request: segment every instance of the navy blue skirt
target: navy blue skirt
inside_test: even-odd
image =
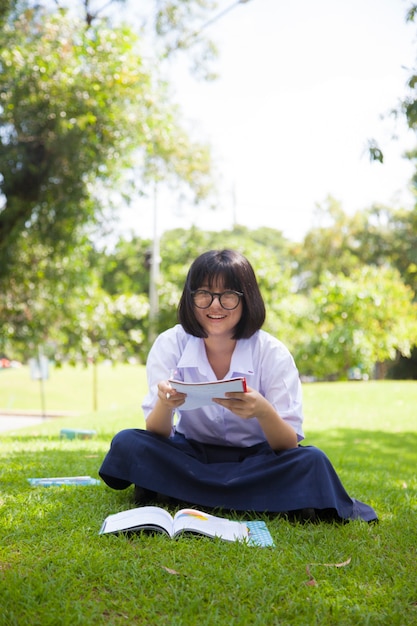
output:
[[[145,430],[127,429],[116,434],[99,471],[100,476],[109,487],[116,489],[124,489],[133,484],[183,502],[205,507],[244,511],[279,513],[310,508],[320,511],[333,511],[336,517],[348,520],[361,519],[367,522],[378,519],[375,511],[369,506],[349,496],[326,455],[320,449],[310,446],[303,446],[283,451],[276,452],[266,443],[244,448],[203,444],[186,438],[178,433],[168,439]]]

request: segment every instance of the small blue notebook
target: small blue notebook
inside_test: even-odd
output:
[[[75,485],[98,485],[102,482],[89,476],[75,476],[73,477],[61,477],[39,478],[29,478],[28,480],[31,485],[36,486],[43,486],[47,487],[52,486]]]
[[[60,434],[60,438],[75,439],[77,438],[82,439],[90,439],[96,435],[96,430],[71,429],[67,428],[65,429],[61,429]]]
[[[275,547],[275,545],[271,535],[264,521],[247,521],[246,524],[249,530],[249,534],[248,545],[258,546],[263,547]]]

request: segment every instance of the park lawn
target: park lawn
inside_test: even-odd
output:
[[[116,410],[130,408],[140,409],[141,400],[146,390],[146,380],[143,366],[134,366],[123,364],[112,364],[103,363],[96,368],[79,365],[75,367],[59,367],[49,366],[48,379],[43,381],[32,380],[29,368],[24,366],[16,369],[12,368],[0,370],[0,411],[29,411],[41,414],[44,407],[47,414],[52,414],[70,412],[74,414],[93,412],[95,408],[99,410]]]
[[[98,378],[107,382],[99,393],[98,412],[87,408],[91,399],[91,370],[52,372],[47,384],[56,411],[72,411],[70,416],[53,418],[31,428],[0,434],[0,553],[1,625],[105,625],[133,624],[156,625],[331,625],[396,625],[417,624],[416,545],[417,480],[416,475],[417,423],[417,384],[413,382],[386,382],[314,384],[305,386],[306,445],[317,445],[326,451],[351,495],[372,504],[379,514],[380,523],[308,524],[291,523],[279,517],[247,516],[265,519],[276,544],[276,548],[255,548],[244,545],[194,537],[171,540],[163,536],[98,536],[101,523],[107,515],[133,506],[132,488],[118,493],[104,486],[32,488],[26,478],[37,476],[88,475],[95,476],[113,434],[124,427],[143,426],[139,402],[147,387],[143,367],[116,366],[107,370],[99,369]],[[32,392],[25,371],[0,372],[0,410],[14,389],[14,409],[31,408],[27,395]],[[60,428],[94,428],[98,434],[92,440],[60,439]],[[67,394],[69,386],[78,393]]]

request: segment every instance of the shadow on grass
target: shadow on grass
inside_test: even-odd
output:
[[[417,447],[417,432],[401,432],[397,433],[343,428],[324,433],[323,431],[312,433],[302,444],[318,446],[326,453],[340,477],[346,489],[351,496],[372,505],[380,516],[409,510],[417,496],[417,481],[415,467],[415,451]],[[1,439],[0,444],[0,485],[3,493],[21,491],[29,496],[34,491],[26,479],[36,477],[88,475],[97,478],[100,465],[110,445],[110,439],[103,438],[67,441],[57,438],[25,435],[14,439]],[[113,500],[115,505],[128,507],[133,506],[132,489],[117,493],[104,487],[108,504]],[[103,498],[103,489],[98,489],[96,498]]]
[[[415,472],[415,452],[417,445],[417,432],[392,432],[351,429],[344,428],[331,431],[312,434],[303,444],[316,446],[322,449],[331,459],[340,463],[347,469],[354,469],[358,467],[363,471],[378,472],[385,472],[388,467],[396,468],[403,467],[406,471]]]
[[[373,506],[380,517],[400,513],[415,513],[417,497],[417,480],[415,458],[416,458],[417,432],[392,432],[351,429],[338,429],[331,432],[314,433],[309,438],[305,445],[314,445],[322,449],[328,456],[339,475],[346,489],[350,495]]]

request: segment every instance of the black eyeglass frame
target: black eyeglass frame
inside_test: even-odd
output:
[[[221,293],[215,292],[211,292],[207,290],[202,289],[198,289],[190,292],[193,299],[193,302],[196,307],[200,309],[207,309],[211,306],[213,302],[215,297],[218,297],[220,305],[224,309],[229,311],[234,310],[238,307],[242,297],[245,295],[241,292],[233,290],[227,290]],[[236,305],[231,308],[225,307],[222,303],[221,298],[226,294],[234,294],[238,296],[238,301]],[[193,297],[198,293],[202,293],[211,295],[211,300],[209,304],[203,307],[196,304]]]

